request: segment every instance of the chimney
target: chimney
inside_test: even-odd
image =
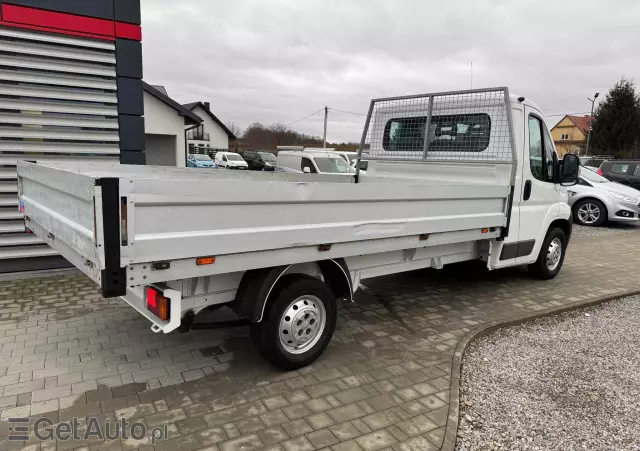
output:
[[[210,102],[204,102],[204,106],[207,111],[210,111]]]

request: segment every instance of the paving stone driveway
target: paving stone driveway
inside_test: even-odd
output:
[[[441,447],[448,416],[452,356],[461,337],[478,325],[640,288],[640,232],[574,239],[560,277],[550,282],[535,281],[518,269],[488,273],[475,263],[452,266],[440,271],[427,270],[367,281],[367,288],[358,294],[356,303],[342,306],[335,338],[321,359],[312,366],[285,374],[266,365],[250,346],[246,327],[165,335],[151,333],[148,323],[122,301],[101,299],[91,281],[80,276],[1,282],[0,290],[0,449],[57,450],[73,449],[126,450],[194,450],[202,448],[224,451],[264,449],[293,450],[435,450]],[[166,424],[170,439],[152,444],[150,438],[109,441],[8,441],[9,417],[49,417],[54,423],[96,417],[100,424],[122,418],[143,421],[149,428]]]

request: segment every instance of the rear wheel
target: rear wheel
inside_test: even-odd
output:
[[[277,367],[286,370],[293,370],[310,364],[320,356],[328,344],[335,328],[337,314],[335,297],[326,284],[318,279],[304,275],[290,275],[281,280],[279,292],[273,295],[267,307],[262,321],[251,326],[252,342],[259,353],[268,361]]]
[[[577,202],[573,208],[575,221],[579,224],[585,226],[597,227],[601,226],[606,222],[607,216],[607,210],[603,203],[595,199],[585,199]]]
[[[535,263],[529,265],[529,270],[534,277],[545,280],[554,278],[559,272],[564,261],[567,244],[566,236],[563,230],[559,228],[550,229],[542,245],[538,258]]]

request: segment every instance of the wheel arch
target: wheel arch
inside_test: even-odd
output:
[[[572,234],[572,229],[573,225],[572,221],[573,217],[568,219],[557,219],[551,222],[547,231],[547,235],[553,228],[560,228],[565,234],[568,245]]]
[[[238,287],[235,298],[229,305],[233,311],[253,322],[261,322],[266,306],[271,298],[271,294],[277,292],[285,276],[296,274],[300,274],[323,279],[336,298],[346,298],[353,302],[353,286],[348,268],[343,258],[313,262],[309,264],[291,265],[285,265],[274,267],[251,270],[245,272]],[[316,265],[317,270],[314,274],[309,265]]]

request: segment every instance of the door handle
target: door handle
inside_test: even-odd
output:
[[[523,200],[529,200],[531,194],[531,190],[532,186],[531,180],[527,180],[525,183],[523,194]]]

